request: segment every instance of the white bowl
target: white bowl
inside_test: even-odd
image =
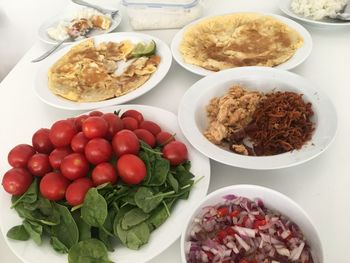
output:
[[[314,158],[326,150],[335,137],[337,126],[337,115],[334,107],[329,99],[313,84],[304,78],[288,71],[265,67],[243,67],[225,70],[214,74],[209,75],[195,83],[185,94],[181,100],[178,112],[179,124],[185,136],[192,144],[196,148],[205,155],[212,159],[225,164],[241,168],[262,170],[286,168],[303,163]],[[244,156],[222,148],[210,142],[203,134],[208,126],[208,119],[206,115],[206,107],[211,99],[215,97],[224,95],[232,85],[240,85],[250,90],[255,90],[263,92],[280,91],[290,91],[302,94],[305,101],[311,102],[314,113],[312,120],[315,124],[315,130],[310,141],[303,146],[300,150],[296,150],[277,155],[267,156]]]
[[[281,193],[271,189],[254,185],[232,185],[227,187],[222,188],[211,193],[203,200],[192,209],[193,213],[189,216],[183,229],[180,243],[181,247],[181,258],[183,263],[187,263],[185,252],[185,242],[187,241],[194,217],[199,214],[204,207],[217,204],[223,201],[222,197],[229,194],[246,197],[250,199],[261,198],[267,208],[277,211],[286,216],[299,226],[301,230],[304,234],[311,249],[311,253],[315,263],[324,263],[324,258],[322,244],[317,230],[309,217],[299,205],[288,197]]]

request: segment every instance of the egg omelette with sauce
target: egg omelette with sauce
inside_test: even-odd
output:
[[[49,89],[55,94],[72,101],[81,102],[95,102],[121,96],[138,88],[146,82],[156,70],[160,62],[160,57],[156,55],[147,56],[143,56],[139,58],[133,58],[131,54],[134,48],[134,44],[129,41],[115,42],[103,42],[96,46],[93,39],[89,39],[75,46],[66,54],[57,61],[49,70],[48,76],[49,84]],[[124,61],[129,64],[125,70],[120,75],[114,74],[118,67],[118,61]]]
[[[303,44],[304,40],[295,30],[273,17],[254,13],[238,13],[212,17],[201,21],[188,28],[185,32],[180,47],[180,51],[186,63],[193,64],[214,71],[218,71],[229,68],[245,66],[268,66],[272,67],[280,64],[290,59]]]

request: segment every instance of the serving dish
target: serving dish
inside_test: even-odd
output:
[[[281,11],[290,17],[299,21],[306,24],[315,26],[323,28],[334,28],[345,27],[350,26],[350,21],[346,21],[328,18],[325,18],[321,20],[314,20],[304,17],[293,12],[291,8],[291,4],[292,0],[279,0],[278,5]]]
[[[209,160],[193,148],[186,140],[178,126],[176,116],[172,113],[156,107],[137,105],[122,105],[113,107],[101,109],[102,112],[112,112],[115,110],[122,110],[133,109],[142,113],[146,119],[151,119],[160,124],[163,129],[171,132],[176,133],[176,137],[187,145],[189,154],[189,158],[192,164],[192,171],[195,175],[196,180],[202,177],[193,187],[188,200],[181,200],[175,207],[167,221],[156,230],[152,235],[148,243],[136,251],[128,249],[119,245],[114,252],[109,254],[109,258],[116,262],[144,262],[151,259],[163,251],[175,241],[180,235],[179,229],[173,226],[182,224],[193,206],[206,195],[209,184],[210,174],[210,167]],[[47,261],[54,263],[62,263],[67,262],[67,257],[54,251],[49,245],[48,240],[44,241],[42,245],[38,246],[32,241],[23,242],[11,240],[4,236],[6,241],[13,252],[24,262],[30,263],[34,262]],[[13,226],[21,223],[21,219],[13,209],[10,209],[11,203],[11,199],[9,195],[3,191],[0,191],[0,198],[4,209],[0,216],[0,224],[2,233],[6,233]]]
[[[198,215],[204,207],[215,205],[223,201],[223,197],[227,195],[232,195],[246,197],[250,199],[260,198],[264,204],[268,209],[275,210],[288,217],[289,218],[300,227],[310,245],[311,253],[315,263],[323,263],[323,257],[324,259],[322,244],[317,230],[309,217],[303,209],[298,204],[288,197],[283,194],[272,189],[254,185],[231,185],[217,190],[211,193],[199,203],[196,206],[192,211],[191,215],[187,219],[186,223],[183,228],[181,238],[181,258],[183,263],[187,263],[186,256],[185,247],[191,230],[191,226],[196,215]]]
[[[300,164],[312,159],[324,152],[335,138],[337,127],[337,115],[334,107],[329,99],[311,83],[302,77],[290,72],[272,68],[262,67],[244,67],[226,70],[210,75],[196,82],[185,94],[180,103],[178,112],[179,124],[185,136],[195,148],[210,158],[219,162],[236,167],[261,170],[285,168]],[[238,84],[250,90],[255,90],[263,92],[276,91],[292,91],[303,95],[304,100],[312,103],[314,114],[312,120],[315,125],[315,129],[310,141],[299,150],[295,150],[281,154],[268,156],[247,156],[236,154],[211,143],[203,134],[208,125],[208,120],[206,114],[206,107],[212,98],[224,95],[233,84]]]
[[[303,46],[299,48],[296,52],[290,59],[283,63],[279,65],[275,66],[275,68],[287,70],[291,69],[297,66],[303,62],[310,55],[312,48],[312,40],[311,36],[307,30],[302,26],[294,21],[288,18],[281,16],[273,14],[265,13],[260,13],[258,14],[270,16],[277,19],[291,28],[297,31],[301,36],[304,40]],[[184,59],[179,49],[184,33],[192,26],[204,20],[216,16],[208,16],[195,21],[186,26],[179,31],[175,36],[172,41],[171,46],[171,50],[174,58],[182,67],[191,72],[199,75],[204,76],[214,73],[214,71],[208,70],[204,68],[194,65],[187,63]],[[242,13],[242,12],[229,13],[231,14]],[[220,15],[226,15],[225,13]]]
[[[42,62],[41,66],[37,73],[35,83],[35,91],[41,100],[50,105],[58,108],[70,110],[87,110],[125,103],[142,95],[154,88],[166,75],[171,65],[172,59],[170,50],[166,44],[161,40],[145,34],[130,32],[124,32],[122,33],[114,33],[106,35],[101,35],[93,37],[94,43],[100,43],[106,41],[112,41],[116,42],[124,40],[129,40],[134,43],[143,42],[143,41],[148,43],[154,40],[156,44],[156,54],[160,56],[161,60],[156,71],[152,75],[142,86],[122,96],[98,102],[84,102],[80,103],[68,100],[61,97],[57,96],[50,91],[48,87],[48,77],[47,75],[50,67],[60,58],[69,51],[71,47],[65,47],[61,50],[55,53]]]

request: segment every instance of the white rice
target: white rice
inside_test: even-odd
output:
[[[314,20],[318,20],[322,19],[326,17],[335,17],[336,13],[343,9],[346,4],[349,0],[292,0],[291,5],[292,10],[297,14],[310,18]]]

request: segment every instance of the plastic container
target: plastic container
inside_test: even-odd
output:
[[[201,16],[202,12],[202,7],[199,0],[123,0],[123,4],[126,8],[131,26],[136,30],[155,29],[180,28]]]

